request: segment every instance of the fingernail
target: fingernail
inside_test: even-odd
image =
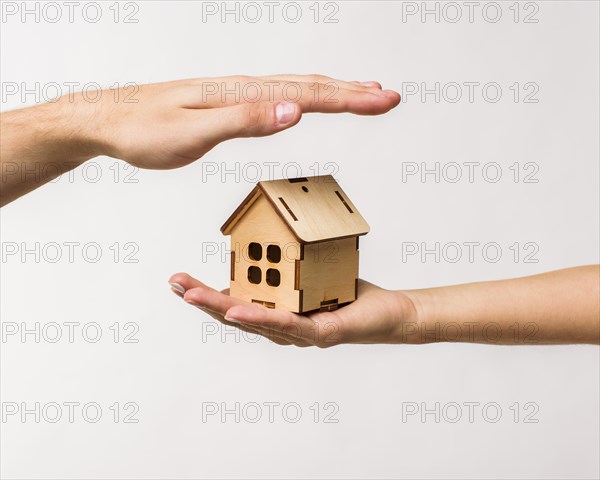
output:
[[[386,96],[394,96],[398,95],[397,92],[396,92],[392,90],[382,90],[382,93]]]
[[[294,103],[282,102],[277,105],[275,110],[276,114],[277,122],[280,124],[286,124],[293,120],[295,113],[296,107]]]
[[[186,294],[185,293],[186,290],[180,284],[172,282],[169,282],[169,284],[173,289],[182,294]]]
[[[367,81],[365,82],[360,82],[360,85],[366,87],[375,87],[379,88],[379,86],[377,82],[371,81]]]
[[[237,324],[241,324],[243,323],[239,320],[225,316],[224,319],[229,322]]]

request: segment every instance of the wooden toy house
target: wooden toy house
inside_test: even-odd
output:
[[[242,300],[299,313],[314,310],[332,310],[356,299],[359,259],[359,236],[369,233],[369,226],[331,175],[259,182],[220,229],[224,235],[231,235],[231,295]]]

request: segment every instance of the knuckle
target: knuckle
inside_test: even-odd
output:
[[[315,346],[320,349],[327,349],[332,347],[338,344],[338,342],[334,342],[330,339],[324,339],[320,341],[313,344]]]
[[[201,296],[202,293],[200,289],[196,288],[192,288],[192,289],[187,290],[185,295],[186,299],[193,300],[199,300]]]
[[[250,82],[251,80],[252,82],[252,77],[245,75],[234,76],[234,81],[239,83],[240,84],[245,84]]]
[[[312,74],[311,76],[310,74],[310,79],[314,82],[319,83],[323,83],[327,81],[328,79],[328,77],[318,74]]]
[[[173,282],[180,283],[184,283],[187,281],[191,280],[191,279],[190,275],[184,272],[179,272],[173,275],[172,275],[170,280]]]

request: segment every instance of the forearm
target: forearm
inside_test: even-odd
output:
[[[78,166],[86,160],[98,154],[97,147],[90,141],[85,131],[90,127],[93,114],[89,106],[72,99],[66,106],[64,100],[9,112],[0,114],[0,157],[1,173],[0,204],[3,206],[30,191]]]
[[[527,277],[508,280],[476,283],[408,292],[417,310],[417,322],[404,324],[399,330],[400,341],[411,343],[425,343],[439,341],[452,341],[503,344],[551,344],[600,343],[600,266],[584,266]]]

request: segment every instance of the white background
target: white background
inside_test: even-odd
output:
[[[2,341],[2,401],[32,408],[36,403],[97,402],[104,414],[98,423],[87,422],[77,408],[72,424],[64,417],[56,423],[13,414],[2,423],[2,477],[14,478],[599,478],[599,351],[597,346],[490,346],[465,344],[341,346],[325,350],[284,347],[218,330],[214,321],[172,294],[166,282],[171,273],[186,271],[216,287],[226,288],[229,268],[222,255],[202,256],[202,251],[227,241],[218,228],[253,186],[257,170],[243,170],[248,161],[258,163],[264,179],[271,177],[264,162],[278,162],[273,176],[297,176],[294,163],[308,176],[332,161],[337,167],[336,178],[370,224],[372,232],[361,241],[361,276],[388,289],[416,288],[527,275],[565,267],[598,262],[599,3],[543,1],[528,5],[500,2],[502,17],[492,24],[495,11],[480,1],[470,23],[467,6],[461,1],[462,19],[452,24],[456,11],[442,10],[438,23],[431,15],[402,17],[403,2],[337,2],[336,23],[324,23],[325,5],[317,23],[310,2],[302,3],[302,19],[292,24],[277,10],[272,24],[263,5],[263,19],[252,24],[253,11],[239,18],[202,17],[202,2],[137,2],[136,23],[115,22],[110,2],[101,2],[103,16],[96,24],[85,21],[78,6],[73,23],[64,18],[55,23],[16,16],[3,19],[1,61],[3,94],[8,83],[35,89],[51,82],[110,85],[236,74],[321,73],[345,80],[379,80],[385,87],[404,91],[411,82],[431,88],[437,83],[497,82],[503,95],[495,104],[483,97],[480,85],[470,103],[464,86],[462,100],[452,104],[455,90],[442,97],[406,95],[398,108],[383,117],[305,116],[296,128],[271,138],[234,140],[218,147],[200,162],[173,172],[134,171],[110,158],[98,158],[93,170],[79,169],[2,209],[2,249],[41,247],[41,256],[4,255],[1,278],[3,326],[63,324],[63,338],[56,343],[4,334]],[[474,260],[450,261],[455,254],[401,257],[409,241],[432,248],[435,243],[497,242],[503,255],[495,264],[476,250]],[[448,421],[455,414],[401,417],[407,402],[442,407],[450,402],[498,403],[503,417],[494,424],[477,409],[472,424],[465,406],[458,423]],[[402,179],[408,165],[479,162],[472,184],[464,175],[457,183],[416,175]],[[279,401],[272,424],[263,405],[263,419],[251,424],[254,409],[236,421],[234,415],[201,417],[210,401],[228,408]],[[79,246],[71,263],[65,242],[100,245],[102,256],[95,264],[85,259]],[[138,404],[137,423],[114,422],[111,404]],[[535,162],[537,183],[515,182],[511,165]],[[527,263],[508,248],[516,242],[536,244],[535,263]],[[96,344],[82,339],[82,325],[99,323],[103,336]],[[281,405],[298,403],[303,415],[296,424],[283,418]],[[480,167],[493,161],[503,169],[496,184],[484,178]],[[126,322],[138,324],[137,343],[123,343]],[[24,106],[19,94],[3,98],[3,111]],[[537,405],[536,423],[523,422],[527,402]],[[337,405],[334,424],[323,421],[327,401]],[[535,103],[524,103],[526,82],[536,84]],[[68,342],[65,322],[78,322],[73,343]],[[52,264],[56,250],[47,250],[53,241],[62,246],[62,259]],[[118,322],[122,337],[115,344],[110,326]],[[516,103],[510,86],[519,81],[521,95]],[[310,406],[319,401],[321,415],[316,423]],[[135,250],[136,263],[124,263],[123,254]],[[511,406],[517,401],[521,415],[516,423]],[[208,164],[219,174],[205,175]],[[121,254],[115,263],[114,243]]]

